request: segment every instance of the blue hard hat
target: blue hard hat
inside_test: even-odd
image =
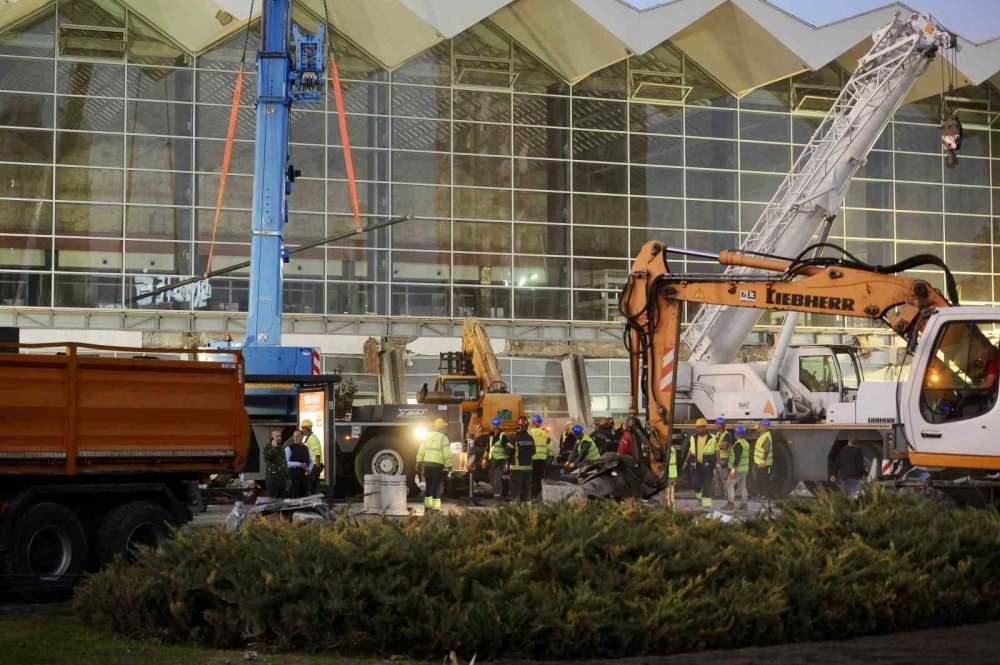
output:
[[[770,420],[767,418],[763,418],[760,423],[761,425],[770,427],[771,423]]]
[[[535,414],[532,419],[533,422],[537,425],[541,425],[543,421],[543,417],[539,414]]]
[[[741,425],[737,425],[735,428],[735,434],[738,436],[743,436],[746,434],[746,430],[745,426]]]
[[[494,426],[500,426],[501,424],[501,420],[499,417],[495,417],[491,420],[491,424]]]
[[[584,429],[582,425],[577,424],[573,427],[572,431],[574,435],[579,435],[583,433]]]
[[[716,419],[715,424],[720,425],[724,425],[727,423],[726,422],[725,418],[720,416]]]

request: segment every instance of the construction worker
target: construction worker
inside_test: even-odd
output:
[[[760,433],[755,442],[753,453],[753,458],[757,483],[762,498],[769,498],[772,492],[771,485],[771,475],[773,463],[773,439],[769,430],[770,420],[764,417],[759,424]]]
[[[520,502],[531,501],[531,488],[533,472],[533,460],[536,449],[536,442],[528,431],[529,423],[525,416],[520,416],[517,421],[517,430],[511,439],[513,449],[510,459],[510,497]]]
[[[599,460],[601,456],[596,443],[592,438],[584,434],[583,425],[575,424],[572,431],[575,441],[575,446],[564,468],[567,470],[571,470],[578,465],[581,466]]]
[[[422,476],[425,483],[425,515],[430,511],[441,511],[441,495],[445,470],[451,471],[452,461],[450,442],[446,434],[447,424],[443,419],[437,418],[434,422],[434,431],[430,432],[419,445],[416,458],[418,479]]]
[[[563,433],[559,445],[559,452],[557,456],[557,461],[561,464],[566,463],[574,450],[576,445],[576,438],[573,433],[573,429],[576,424],[575,420],[571,419],[565,423]]]
[[[286,461],[289,472],[289,477],[291,481],[290,498],[301,498],[308,495],[309,485],[308,475],[314,466],[309,449],[303,442],[303,433],[301,429],[293,430],[291,442],[286,442],[285,449]]]
[[[495,501],[503,500],[503,479],[512,447],[507,436],[501,429],[501,421],[500,417],[494,417],[491,421],[492,428],[488,436],[488,442],[484,459],[484,463],[488,464],[490,482],[492,486]]]
[[[708,432],[708,424],[706,418],[698,418],[696,422],[696,433],[690,437],[688,451],[684,464],[690,468],[692,484],[696,495],[703,507],[711,508],[714,473],[715,469],[715,437]]]
[[[747,481],[747,476],[750,466],[750,445],[746,438],[746,429],[742,424],[735,427],[736,441],[730,446],[729,464],[726,481],[727,502],[723,510],[745,510],[748,502]],[[741,501],[738,507],[735,503],[736,487],[740,488]]]
[[[550,456],[550,439],[548,433],[542,428],[543,420],[541,414],[535,414],[532,419],[533,426],[528,431],[535,444],[535,451],[532,458],[533,477],[532,480],[532,494],[537,497],[541,492],[541,485]]]
[[[319,482],[320,476],[325,468],[323,461],[323,447],[318,437],[313,432],[313,421],[306,419],[302,421],[300,426],[303,432],[303,443],[309,448],[311,456],[313,460],[313,466],[310,471],[309,480],[309,494],[319,494]]]
[[[715,433],[717,457],[716,470],[716,484],[720,498],[725,495],[725,483],[728,476],[729,451],[732,441],[731,435],[726,428],[726,422],[725,418],[720,416],[716,419],[715,424],[716,429]],[[713,496],[717,493],[713,489]]]
[[[678,457],[676,448],[673,446],[668,446],[669,450],[668,469],[668,483],[666,491],[666,501],[668,506],[672,508],[675,507],[675,488],[678,477]]]
[[[598,418],[595,423],[596,427],[592,435],[592,440],[596,443],[599,454],[603,454],[610,451],[614,453],[614,421],[610,418]]]

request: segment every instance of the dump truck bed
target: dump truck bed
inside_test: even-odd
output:
[[[0,474],[38,474],[58,476],[122,472],[133,473],[200,473],[237,472],[243,467],[249,446],[249,421],[244,407],[243,362],[239,353],[232,353],[232,362],[208,362],[140,357],[107,357],[88,354],[113,351],[142,355],[143,350],[80,344],[62,344],[55,347],[19,344],[20,353],[0,354]]]

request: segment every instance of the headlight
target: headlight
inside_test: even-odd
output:
[[[413,433],[416,439],[420,441],[424,440],[428,434],[428,429],[423,426],[418,426],[413,429]]]

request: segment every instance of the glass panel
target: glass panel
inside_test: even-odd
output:
[[[245,243],[250,241],[251,217],[250,211],[221,210],[218,225],[215,233],[217,242],[226,242]],[[212,237],[214,220],[214,209],[198,209],[195,214],[197,223],[196,236],[198,240],[210,241]],[[164,229],[169,236],[173,216],[161,214],[154,217],[151,211],[143,215],[150,217],[150,224],[155,224],[154,229]],[[162,209],[168,211],[173,209]],[[152,211],[156,209],[146,209]]]
[[[942,208],[942,197],[941,189],[924,185],[900,183],[896,183],[896,210],[906,210],[940,212]],[[961,212],[959,209],[954,212]]]
[[[632,195],[643,195],[681,197],[684,195],[684,173],[683,169],[632,166],[630,172],[631,181],[630,186]]]
[[[57,79],[56,92],[63,94],[88,96],[125,97],[125,67],[120,65],[61,60],[57,64]],[[51,69],[52,65],[45,63]]]
[[[896,213],[897,220],[896,227],[896,238],[900,240],[923,240],[940,242],[943,237],[943,223],[941,214],[903,213],[905,212]]]
[[[417,216],[436,217],[451,217],[451,190],[447,187],[437,187],[413,185],[402,185],[394,184],[392,188],[392,210],[394,215],[402,215],[409,214]]]
[[[573,100],[573,127],[608,130],[619,130],[624,131],[627,127],[626,122],[627,105],[621,102],[605,101],[578,98]]]
[[[123,207],[118,205],[70,204],[58,203],[56,207],[55,223],[56,233],[64,235],[100,237],[121,237],[123,226]]]
[[[454,162],[455,185],[468,186],[497,187],[511,187],[511,160],[507,158],[460,155],[455,155]]]
[[[573,131],[573,157],[580,160],[622,162],[628,162],[628,150],[627,135],[623,133]]]
[[[705,171],[699,171],[688,169],[686,173],[686,189],[688,197],[713,199],[720,200],[725,199],[736,200],[736,172],[732,173]]]
[[[124,267],[126,272],[136,272],[148,274],[192,275],[190,243],[125,241]]]
[[[56,265],[57,270],[80,272],[120,272],[122,267],[122,240],[87,238],[65,238],[55,237]]]
[[[627,224],[628,216],[628,198],[619,196],[599,196],[577,194],[573,195],[573,205],[574,223],[613,226],[623,226]]]
[[[130,132],[165,135],[191,136],[192,131],[192,104],[162,103],[143,101],[129,101],[128,106],[127,128]],[[198,106],[199,135],[210,135],[225,138],[229,112],[228,108]],[[242,111],[237,131],[237,137],[252,140],[254,123],[252,111]],[[221,126],[217,134],[209,134],[202,131],[201,123],[205,118],[211,128],[210,116],[214,113],[218,118],[217,123]]]
[[[552,190],[569,190],[569,162],[552,160],[534,159],[515,159],[513,166],[515,180],[513,185],[517,188]]]
[[[696,139],[691,138],[686,140],[686,166],[691,167],[730,169],[736,168],[736,142]]]
[[[355,176],[359,180],[365,180],[388,181],[389,167],[389,152],[385,150],[373,150],[356,148],[352,148],[351,152]],[[309,177],[323,177],[322,165],[311,163],[316,159],[323,159],[323,147],[305,149],[300,146],[294,146],[293,162],[297,168],[301,165],[303,174]],[[327,178],[346,179],[346,169],[343,151],[339,149],[326,150],[326,157],[328,161]],[[303,161],[303,155],[309,158]]]
[[[945,259],[949,266],[964,272],[973,272],[990,273],[992,269],[991,262],[991,249],[989,245],[945,245]],[[988,296],[984,298],[977,298],[981,300],[990,300]]]
[[[93,308],[112,307],[122,307],[122,281],[120,276],[112,276],[57,274],[54,277],[54,306],[59,307]]]
[[[569,259],[560,257],[524,256],[515,256],[514,263],[513,282],[516,287],[570,287],[570,276]]]
[[[151,26],[133,13],[128,15],[127,50],[126,59],[131,63],[182,67],[191,64],[193,58]]]
[[[352,147],[368,147],[387,148],[389,144],[389,118],[363,115],[348,114],[347,121],[349,142]],[[335,113],[328,113],[327,118],[327,144],[333,146],[342,146],[342,141],[339,124],[339,116]],[[320,141],[318,136],[315,141]]]
[[[449,154],[437,153],[422,153],[394,151],[392,155],[393,163],[393,182],[400,182],[434,184],[449,184],[451,179],[451,160]]]
[[[477,222],[468,222],[456,221],[455,226],[454,250],[461,251],[489,252],[500,254],[509,254],[511,246],[511,225],[503,223]]]
[[[945,208],[947,212],[990,215],[990,190],[984,188],[952,187],[945,186],[944,190],[945,196]]]
[[[513,292],[514,296],[514,316],[523,319],[548,320],[569,320],[569,292],[552,289],[531,289],[515,288]]]
[[[0,53],[15,55],[52,57],[54,50],[55,16],[55,8],[49,8],[14,30],[6,30],[0,34]]]
[[[393,284],[391,295],[391,314],[398,316],[402,315],[411,316],[439,316],[444,317],[449,316],[449,287],[403,285]]]
[[[991,411],[996,402],[998,385],[997,379],[998,355],[997,349],[991,339],[996,339],[995,324],[956,322],[946,325],[939,334],[924,377],[921,393],[921,414],[930,423],[952,422],[974,418]]]
[[[393,147],[399,149],[405,149],[439,151],[449,151],[451,144],[451,127],[449,122],[392,118],[392,135]]]
[[[740,98],[739,103],[741,109],[754,109],[787,112],[791,110],[790,99],[790,79],[784,79],[774,83],[763,86],[752,91]]]
[[[811,392],[840,392],[840,381],[834,358],[827,355],[821,356],[805,356],[799,358],[799,382]]]
[[[124,172],[120,170],[88,168],[56,167],[56,183],[55,198],[65,200],[121,202],[123,195]]]
[[[456,218],[486,219],[511,220],[511,194],[509,190],[493,190],[456,187],[454,191],[454,213]]]
[[[0,269],[51,270],[52,242],[51,237],[3,235],[0,239]],[[0,305],[5,295],[15,298],[4,287],[0,285]],[[5,276],[0,276],[1,285]]]
[[[327,312],[331,314],[387,314],[387,286],[368,283],[361,284],[355,283],[327,283]]]
[[[549,257],[560,254],[565,254],[569,253],[568,231],[566,226],[538,224],[514,224],[514,252],[521,254],[541,254]]]
[[[687,205],[687,223],[689,228],[699,229],[729,231],[738,229],[737,218],[737,204],[705,201],[698,201],[688,200]]]
[[[699,136],[717,138],[736,138],[736,111],[718,110],[706,108],[688,107],[685,112],[686,120],[686,130],[688,136]]]
[[[747,171],[761,171],[786,174],[791,168],[790,158],[791,154],[788,146],[762,143],[740,142],[740,151],[741,169]]]
[[[47,274],[32,273],[0,272],[0,305],[26,307],[51,307],[51,275]],[[0,35],[0,49],[2,49],[4,35]]]
[[[847,251],[857,256],[860,260],[873,265],[891,265],[894,261],[894,246],[891,241],[873,242],[848,241],[846,244]],[[900,249],[901,254],[904,250],[902,245]]]
[[[454,122],[454,130],[455,152],[482,154],[509,155],[511,150],[511,127],[505,126],[476,123]]]
[[[50,199],[52,194],[52,167],[34,166],[28,166],[20,164],[0,164],[0,182],[2,186],[0,190],[0,197],[21,198],[41,198]]]
[[[0,158],[4,161],[51,163],[52,159],[52,132],[27,130],[5,129],[0,129]]]
[[[684,119],[683,108],[678,106],[629,103],[630,128],[632,132],[679,135],[684,133]]]
[[[515,219],[521,221],[532,221],[558,223],[569,223],[569,194],[557,192],[534,192],[514,190],[514,207]]]
[[[510,262],[510,256],[492,253],[474,254],[465,254],[455,253],[453,257],[454,269],[452,280],[456,284],[461,283],[482,285],[509,286],[511,273]]]
[[[46,234],[52,234],[52,203],[39,201],[18,201],[4,200],[1,205],[3,212],[3,233]]]
[[[618,299],[620,294],[618,288],[610,288],[605,291],[579,290],[573,291],[574,303],[573,315],[575,320],[600,321],[617,321],[621,318],[618,309]]]
[[[598,97],[614,99],[625,99],[627,92],[626,80],[627,76],[627,61],[620,61],[592,74],[582,81],[573,86],[573,94],[586,97]]]
[[[121,100],[81,97],[57,97],[57,128],[80,130],[110,131],[119,132],[123,130],[123,116],[124,104]]]
[[[383,281],[388,280],[389,260],[389,252],[380,250],[352,249],[337,248],[328,252],[327,269],[327,278],[333,280],[342,280],[346,281],[363,279]]]
[[[393,248],[422,249],[441,250],[446,251],[451,248],[451,223],[447,221],[421,220],[417,219],[408,221],[392,229]]]
[[[126,237],[174,240],[189,240],[192,235],[191,210],[178,208],[126,206]],[[242,233],[234,234],[234,240],[249,240],[249,213],[228,213],[228,215],[242,215]],[[207,238],[211,231],[212,219],[209,217],[204,224]],[[214,214],[208,211],[199,211],[199,216],[203,213],[207,216]],[[220,220],[220,230],[224,226]],[[225,239],[221,232],[219,238]]]
[[[628,179],[627,167],[622,165],[579,163],[573,163],[573,177],[574,189],[578,191],[586,191],[602,193],[623,194],[627,193],[628,189],[627,183]]]
[[[773,176],[750,174],[741,174],[740,179],[740,191],[742,200],[747,201],[754,201],[766,203],[771,200],[780,186],[784,178],[781,176]]]
[[[128,167],[166,171],[192,171],[192,139],[169,137],[128,136]],[[213,142],[199,141],[199,170],[221,171],[222,155],[225,144],[221,142]],[[249,143],[249,159],[246,156],[248,144],[234,142],[230,164],[230,173],[245,173],[252,174],[253,148]]]
[[[32,59],[0,57],[0,90],[47,93],[51,93],[53,89],[53,73],[52,62],[48,60],[36,60]],[[0,36],[1,41],[4,36]]]
[[[510,316],[511,308],[511,292],[509,288],[482,288],[465,286],[461,287],[455,286],[454,291],[454,311],[456,317],[474,316],[480,318],[506,318]]]
[[[633,164],[641,164],[675,166],[683,166],[684,154],[683,150],[684,143],[682,138],[650,135],[641,135],[635,134],[630,137],[630,159]]]
[[[168,205],[190,205],[192,201],[192,183],[191,174],[172,172],[134,171],[129,171],[127,175],[127,203],[138,203]]]
[[[397,116],[405,116],[423,118],[441,118],[448,119],[451,115],[451,93],[450,89],[398,85],[393,87],[392,102],[392,115]]]
[[[514,124],[565,127],[570,127],[569,111],[570,98],[532,95],[524,95],[514,94],[513,99],[513,120]]]
[[[574,254],[580,256],[591,256],[600,257],[613,256],[626,257],[628,250],[628,237],[626,229],[618,229],[595,227],[573,227],[573,246]]]
[[[56,139],[56,163],[86,166],[99,166],[122,167],[124,158],[124,141],[121,135],[75,133],[76,132],[57,132]]]
[[[942,159],[940,155],[926,155],[899,153],[895,153],[895,171],[897,180],[936,183],[940,183],[942,178]]]
[[[979,217],[970,217],[954,215],[945,215],[945,240],[949,242],[967,242],[988,245],[991,241],[991,226],[989,218]]]
[[[134,117],[130,116],[130,122],[128,130],[154,134],[168,134],[191,135],[190,128],[183,124],[191,118],[183,116],[187,105],[179,104],[166,104],[150,102],[130,102],[130,110],[135,103],[143,104]],[[198,104],[196,108],[197,136],[226,139],[230,113],[229,107]],[[254,138],[255,116],[253,108],[239,107],[234,137],[239,140],[252,142]],[[176,123],[170,123],[170,111],[179,109]]]
[[[129,97],[165,101],[192,102],[194,77],[192,70],[132,66],[127,69],[127,91]],[[199,94],[212,89],[228,92],[228,100],[231,105],[232,89],[236,79],[232,76],[203,73],[198,73]],[[256,81],[254,76],[244,76],[241,104],[252,105]],[[202,76],[221,76],[227,80],[228,84],[220,82],[217,86],[201,84]],[[210,101],[202,97],[199,97],[200,101]]]
[[[892,209],[894,204],[893,197],[893,188],[891,182],[885,182],[854,180],[849,187],[846,198],[846,203],[850,206],[863,208]]]
[[[789,116],[784,114],[773,114],[742,112],[740,116],[740,139],[779,142],[790,142],[790,131]]]
[[[990,161],[983,159],[966,158],[961,160],[960,168],[948,169],[944,170],[946,184],[952,184],[986,186],[990,186]],[[965,145],[963,141],[963,157]]]
[[[451,83],[451,40],[446,40],[414,56],[391,72],[392,81],[396,83],[412,83],[432,85],[447,85]]]
[[[867,210],[848,209],[844,215],[846,223],[846,232],[848,236],[858,237],[893,238],[893,213]]]
[[[492,92],[473,90],[457,89],[454,94],[453,119],[458,120],[469,120],[498,123],[511,123],[511,95],[507,93]]]
[[[679,229],[684,229],[684,201],[680,199],[660,199],[632,198],[631,203],[631,226]]]
[[[32,95],[20,93],[0,93],[0,124],[12,126],[51,128],[53,124],[52,112],[54,99],[51,95]]]
[[[253,182],[253,177],[229,174],[223,200],[223,207],[248,209],[252,208]],[[219,189],[220,176],[215,174],[198,174],[196,178],[197,191],[195,205],[213,209],[216,205]]]
[[[569,144],[570,130],[560,128],[519,127],[514,127],[514,151],[516,155],[521,156],[547,157],[561,159],[568,159],[570,155]]]
[[[931,153],[939,156],[941,140],[939,126],[917,125],[894,122],[893,127],[895,149],[898,151]]]

